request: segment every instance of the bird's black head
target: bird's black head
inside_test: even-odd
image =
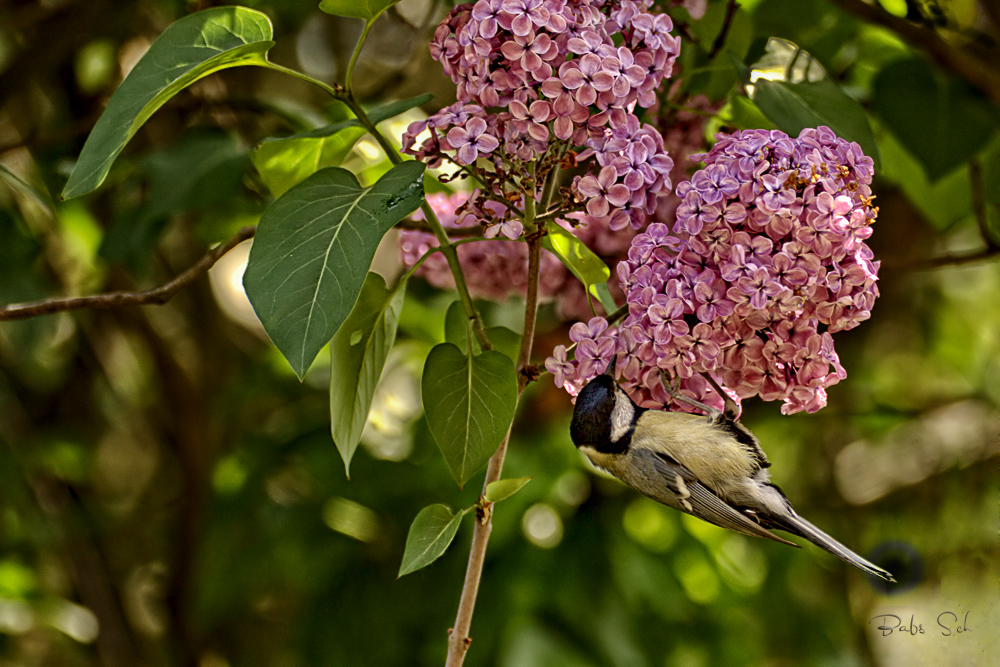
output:
[[[589,446],[603,453],[623,453],[629,446],[634,425],[642,409],[637,407],[619,388],[611,376],[601,374],[587,384],[578,395],[570,428],[571,439],[577,447]]]

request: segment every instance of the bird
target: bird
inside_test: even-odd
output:
[[[701,414],[638,407],[613,378],[614,358],[606,371],[589,382],[578,394],[570,428],[571,441],[592,463],[653,500],[713,524],[749,536],[761,537],[796,547],[800,546],[771,532],[774,528],[799,536],[869,574],[894,583],[893,574],[868,561],[799,515],[783,492],[770,479],[770,463],[756,436],[739,421],[736,405],[709,376],[705,377],[727,401],[724,412],[671,390],[669,381],[663,376],[665,389],[674,398],[703,410]]]

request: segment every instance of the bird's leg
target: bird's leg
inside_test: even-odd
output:
[[[723,413],[730,421],[738,421],[740,414],[740,408],[732,398],[722,388],[709,373],[701,373],[702,376],[710,385],[724,400],[724,406]]]
[[[689,405],[705,412],[711,421],[717,423],[721,423],[724,419],[723,413],[716,408],[707,405],[685,395],[679,390],[679,386],[675,389],[663,370],[659,368],[659,372],[665,389],[669,396],[675,400]]]

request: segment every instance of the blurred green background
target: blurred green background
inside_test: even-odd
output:
[[[531,387],[516,424],[504,477],[534,477],[521,492],[497,506],[467,665],[535,666],[882,665],[997,665],[1000,405],[1000,266],[996,261],[1000,191],[1000,111],[980,93],[932,64],[891,31],[819,0],[742,2],[729,39],[744,62],[755,62],[773,36],[807,49],[870,112],[883,163],[874,187],[881,209],[871,244],[882,263],[879,298],[869,322],[834,337],[849,378],[831,389],[829,407],[813,415],[781,416],[777,405],[748,402],[744,418],[773,460],[773,476],[802,514],[845,543],[897,573],[902,584],[887,590],[810,545],[800,551],[726,532],[653,503],[590,468],[568,440],[571,400],[546,377]],[[441,339],[449,296],[412,281],[394,349],[349,482],[329,435],[328,362],[318,360],[302,385],[263,335],[239,289],[242,247],[166,306],[66,313],[0,324],[0,666],[151,665],[441,665],[464,574],[471,529],[467,522],[445,556],[424,570],[396,580],[408,525],[425,504],[468,507],[479,497],[480,476],[458,491],[419,414],[419,371],[427,350]],[[269,198],[247,155],[258,141],[326,124],[346,114],[299,81],[248,67],[214,75],[178,95],[141,129],[98,192],[63,204],[54,201],[103,105],[127,69],[172,20],[213,3],[170,0],[0,1],[0,303],[159,285],[194,262],[207,248],[257,220]],[[455,89],[427,54],[427,40],[447,8],[435,0],[404,0],[377,23],[354,76],[367,103],[435,92],[429,111],[452,102]],[[332,82],[341,76],[362,24],[321,14],[314,2],[245,2],[269,14],[276,25],[272,59]],[[996,50],[996,25],[976,2],[934,3],[882,3],[899,16],[944,16],[923,26],[955,49]],[[725,103],[721,127],[739,127],[747,106],[731,104],[737,71],[722,57],[708,66],[704,49],[685,44],[686,89]],[[568,337],[552,306],[543,309],[536,363]],[[727,5],[713,1],[688,36],[711,44]],[[870,618],[892,613],[926,631],[883,637]],[[489,322],[519,328],[520,304],[482,304]],[[362,139],[344,166],[375,170],[373,145]],[[899,63],[922,71],[936,88],[915,89]],[[392,247],[375,261],[387,275],[398,271]],[[928,109],[914,89],[942,103]]]

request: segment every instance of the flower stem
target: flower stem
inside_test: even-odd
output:
[[[543,213],[548,211],[551,201],[556,181],[557,181],[560,169],[558,163],[548,173],[544,184],[539,208]]]
[[[478,520],[475,524],[468,565],[454,627],[450,632],[446,667],[461,667],[472,640],[469,634],[484,563],[486,550],[492,528],[492,504],[485,499],[486,486],[500,479],[510,436],[510,427],[497,450],[490,459],[480,501],[481,511],[477,513]],[[518,405],[522,394],[529,381],[523,370],[528,364],[532,351],[537,312],[540,269],[541,234],[529,235],[527,240],[529,251],[528,280],[522,340],[517,362],[518,378]]]
[[[352,91],[352,82],[353,72],[358,58],[364,44],[371,29],[374,24],[375,20],[367,21],[364,29],[357,43],[348,65],[345,77],[345,87],[350,95]]]
[[[345,91],[338,86],[332,86],[303,73],[274,63],[269,61],[265,61],[264,67],[271,69],[304,81],[321,89],[337,100],[345,101]]]

